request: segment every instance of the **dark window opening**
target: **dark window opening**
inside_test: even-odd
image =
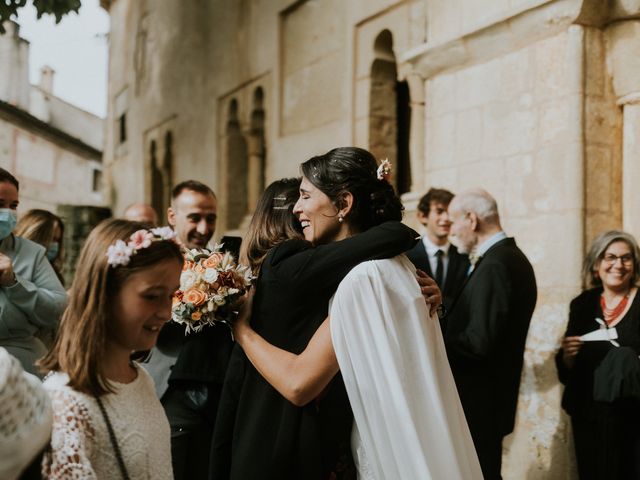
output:
[[[125,142],[127,138],[126,131],[126,114],[124,113],[118,118],[119,134],[119,143],[122,143],[121,144]]]
[[[93,169],[92,176],[92,191],[94,192],[98,192],[102,190],[102,171],[98,169]]]

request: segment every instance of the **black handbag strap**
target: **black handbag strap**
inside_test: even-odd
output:
[[[95,397],[107,427],[110,439],[122,476],[124,480],[130,480],[122,455],[121,451],[118,445],[116,436],[111,423],[107,414],[106,410],[100,397],[97,396]]]

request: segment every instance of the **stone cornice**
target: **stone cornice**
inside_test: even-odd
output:
[[[537,0],[529,7],[491,21],[455,38],[435,43],[427,42],[404,53],[400,58],[401,62],[410,64],[413,71],[418,73],[424,78],[429,78],[439,73],[490,59],[514,51],[540,39],[552,36],[566,29],[573,23],[600,26],[605,23],[607,10],[606,3],[601,0]]]

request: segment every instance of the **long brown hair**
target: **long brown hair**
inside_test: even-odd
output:
[[[107,262],[107,248],[118,240],[127,241],[134,232],[144,228],[144,224],[118,219],[109,219],[99,224],[90,234],[83,247],[78,260],[76,273],[69,294],[69,303],[63,314],[57,337],[51,350],[38,364],[45,370],[61,371],[69,374],[69,386],[79,391],[97,396],[114,391],[105,376],[102,360],[105,355],[114,300],[118,294],[125,280],[131,275],[168,259],[174,258],[182,264],[183,260],[180,248],[171,240],[153,241],[149,247],[138,250],[127,265],[112,267]]]
[[[62,282],[62,270],[64,258],[63,240],[64,234],[64,225],[61,218],[49,211],[38,209],[32,209],[21,216],[16,226],[14,234],[32,241],[41,245],[46,248],[53,242],[56,225],[60,228],[61,238],[59,245],[59,252],[57,256],[51,263],[56,273]]]
[[[268,186],[260,197],[243,242],[240,257],[240,262],[249,265],[256,276],[266,255],[270,249],[288,239],[303,238],[300,225],[293,213],[293,208],[299,196],[300,178],[286,178],[275,181]]]

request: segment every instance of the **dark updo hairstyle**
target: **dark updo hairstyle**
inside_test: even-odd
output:
[[[386,179],[378,180],[377,175],[378,163],[372,154],[366,150],[355,147],[339,147],[331,150],[323,155],[316,156],[308,160],[301,165],[301,172],[307,180],[329,197],[339,210],[342,206],[342,194],[349,191],[353,197],[353,202],[351,210],[348,215],[350,225],[359,231],[363,231],[389,220],[401,221],[404,208],[390,183]]]

